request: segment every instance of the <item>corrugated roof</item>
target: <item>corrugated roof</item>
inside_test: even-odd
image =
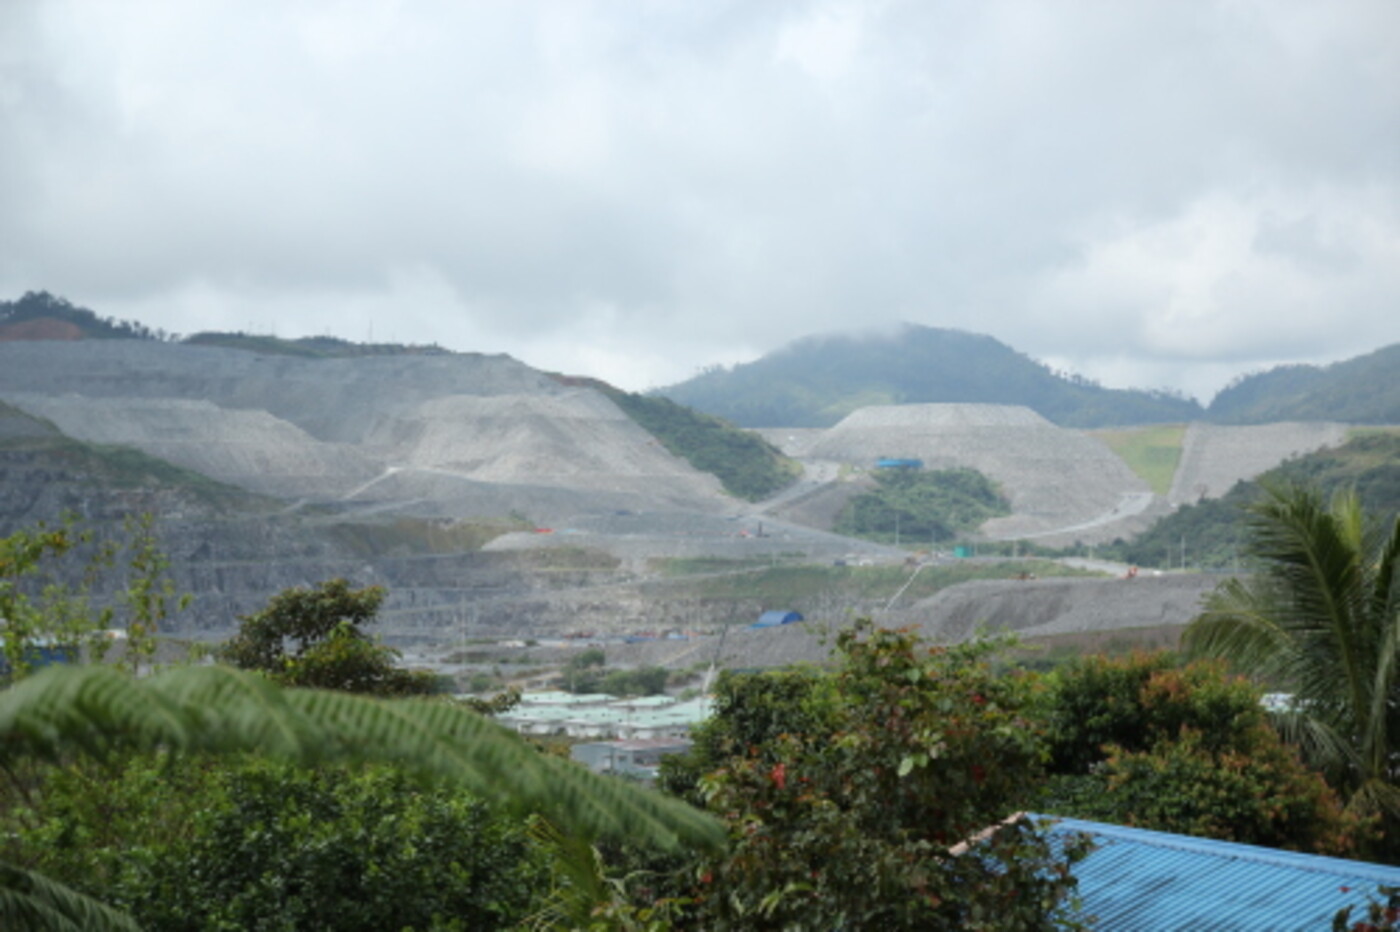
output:
[[[1368,895],[1379,899],[1377,885],[1400,886],[1400,868],[1079,820],[1039,816],[1056,820],[1051,835],[1078,832],[1090,834],[1098,847],[1073,869],[1086,916],[1096,917],[1093,928],[1115,932],[1191,932],[1287,932],[1291,930],[1326,932],[1339,908],[1355,904],[1353,919],[1363,918]]]

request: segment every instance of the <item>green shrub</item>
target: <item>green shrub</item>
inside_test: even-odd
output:
[[[975,529],[990,518],[1011,513],[1009,503],[986,477],[974,469],[961,468],[929,471],[897,469],[879,471],[875,474],[876,488],[852,499],[839,515],[834,528],[838,533],[882,539],[898,536],[905,541],[943,541],[953,539]]]
[[[502,818],[460,791],[426,787],[385,766],[309,770],[258,760],[233,763],[136,757],[112,769],[89,766],[47,767],[26,805],[11,804],[4,817],[9,843],[5,855],[130,913],[147,930],[207,929],[466,930],[509,928],[526,914],[545,878],[541,855],[531,845],[522,820]]]

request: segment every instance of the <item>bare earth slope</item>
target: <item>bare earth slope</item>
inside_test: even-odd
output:
[[[1197,422],[1190,424],[1183,439],[1182,456],[1168,496],[1170,503],[1176,505],[1222,496],[1239,481],[1254,478],[1289,458],[1343,443],[1346,439],[1347,425],[1331,422],[1290,422],[1245,426],[1221,426]]]
[[[1219,581],[1219,577],[1199,573],[1128,579],[1115,578],[1059,578],[1040,580],[982,580],[955,585],[910,607],[878,614],[874,621],[885,627],[915,627],[924,638],[941,643],[959,642],[978,632],[1014,632],[1027,637],[1165,626],[1184,626],[1199,613],[1201,600]],[[842,618],[810,618],[803,623],[763,629],[735,627],[724,636],[700,639],[683,650],[668,642],[657,642],[609,648],[609,656],[619,662],[668,665],[682,668],[717,659],[720,667],[739,668],[777,667],[795,663],[823,663],[830,655],[833,632],[851,620]]]
[[[716,480],[672,456],[603,396],[589,389],[566,388],[508,357],[474,355],[309,359],[144,341],[14,342],[0,345],[0,398],[56,424],[66,434],[85,441],[124,444],[256,492],[314,502],[351,502],[371,509],[397,508],[420,515],[495,516],[516,509],[541,522],[558,522],[579,514],[622,509],[724,511],[728,506]]]
[[[1027,408],[1014,406],[929,404],[864,408],[853,413],[807,446],[808,457],[868,467],[881,457],[919,458],[927,468],[973,467],[998,483],[1011,502],[1012,515],[989,522],[982,531],[993,538],[1020,538],[1042,536],[1069,528],[1098,526],[1142,510],[1152,500],[1148,486],[1102,443],[1080,432],[1057,427]]]

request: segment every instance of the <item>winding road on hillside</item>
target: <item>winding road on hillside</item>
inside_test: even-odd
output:
[[[1122,494],[1118,503],[1114,508],[1089,520],[1058,528],[1034,533],[1013,535],[991,538],[995,540],[1029,540],[1076,533],[1100,528],[1143,513],[1152,505],[1156,497],[1153,492],[1131,492]]]
[[[755,515],[767,514],[778,508],[791,504],[809,495],[815,494],[838,480],[840,471],[840,464],[828,461],[810,461],[801,463],[804,472],[795,482],[768,499],[753,504],[748,513]]]

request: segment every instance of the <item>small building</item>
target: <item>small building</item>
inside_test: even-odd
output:
[[[25,646],[22,656],[23,663],[33,670],[57,664],[73,664],[79,662],[81,652],[76,644],[64,643],[52,638],[43,636],[33,639]],[[8,659],[0,652],[0,676],[8,676],[11,672]]]
[[[1078,832],[1089,836],[1096,847],[1072,869],[1085,917],[1093,917],[1094,928],[1124,932],[1195,929],[1217,932],[1280,932],[1330,929],[1333,918],[1341,908],[1353,905],[1352,922],[1364,920],[1368,897],[1383,901],[1378,886],[1400,887],[1400,868],[1068,818],[1034,816],[1035,820],[1049,819],[1052,842]]]
[[[805,620],[803,615],[799,612],[787,610],[772,610],[761,613],[759,620],[751,628],[763,628],[774,627],[801,622]]]
[[[684,753],[691,747],[691,741],[672,739],[627,739],[576,744],[571,750],[571,757],[597,773],[609,773],[651,780],[655,780],[662,756]]]
[[[876,468],[881,469],[894,469],[914,471],[922,470],[924,464],[921,459],[912,458],[882,457],[876,460]]]

